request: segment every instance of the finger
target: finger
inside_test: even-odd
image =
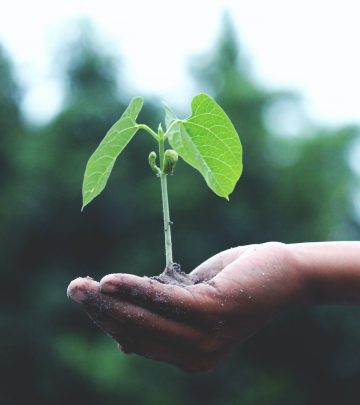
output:
[[[207,281],[211,279],[215,276],[227,266],[232,262],[238,258],[249,246],[238,246],[240,247],[231,248],[227,250],[221,252],[213,256],[201,264],[190,273],[199,282]]]
[[[213,313],[217,306],[219,297],[215,294],[213,289],[201,282],[209,280],[231,263],[237,259],[249,246],[242,246],[229,249],[214,256],[196,268],[191,274],[198,285],[183,287],[161,283],[152,279],[126,274],[111,274],[104,277],[100,282],[100,288],[102,292],[109,294],[114,294],[118,297],[140,305],[145,306],[161,314],[171,314],[178,319],[197,320],[206,320],[209,314]]]
[[[124,351],[130,354],[131,340],[126,331],[126,326],[121,324],[120,322],[114,322],[113,318],[105,314],[103,310],[95,307],[90,310],[85,303],[89,302],[89,297],[95,297],[99,290],[99,283],[93,281],[90,277],[84,278],[79,277],[71,282],[68,287],[67,292],[68,297],[74,300],[74,301],[83,305],[87,314],[100,329],[113,338],[122,346]]]
[[[223,351],[206,353],[181,347],[182,346],[175,347],[174,345],[170,345],[165,342],[159,341],[147,340],[146,342],[142,340],[143,341],[136,342],[134,346],[134,353],[156,361],[166,362],[181,368],[186,371],[191,372],[209,371],[215,367],[225,356],[227,352]]]
[[[96,282],[89,277],[83,278],[79,277],[71,282],[68,287],[67,292],[68,297],[72,299],[76,302],[83,305],[87,314],[100,329],[113,338],[124,348],[129,348],[131,347],[131,339],[126,331],[127,327],[119,321],[115,322],[113,318],[105,313],[103,310],[96,306],[89,306],[87,303],[94,300],[99,291],[99,283]],[[129,349],[125,351],[130,353]]]
[[[117,333],[111,329],[117,324],[117,328],[123,327],[129,329],[129,336],[134,336],[138,335],[167,340],[171,342],[178,343],[191,347],[200,348],[206,345],[213,344],[213,340],[209,341],[208,337],[205,331],[194,327],[187,324],[163,317],[147,309],[125,301],[121,301],[105,294],[101,293],[98,283],[87,279],[77,279],[72,282],[69,287],[69,295],[74,299],[81,303],[96,323],[100,323],[103,317],[111,316],[114,320],[110,327],[106,328],[113,334]]]
[[[189,322],[203,318],[218,304],[215,300],[214,292],[207,284],[199,284],[192,286],[183,287],[175,285],[165,284],[153,279],[126,274],[119,273],[105,276],[100,282],[100,291],[104,293],[113,295],[120,299],[128,301],[140,306],[148,308],[157,313],[169,316],[175,319],[182,319]]]
[[[96,294],[99,288],[99,283],[93,280],[92,278],[88,277],[82,278],[84,277],[79,277],[71,281],[67,289],[67,296],[72,299],[76,302],[81,304],[85,300],[93,293]]]
[[[219,288],[222,292],[226,291],[228,292],[234,290],[241,292],[246,286],[249,291],[253,283],[254,276],[254,272],[259,273],[259,264],[254,259],[254,251],[256,251],[257,247],[256,245],[249,245],[247,249],[242,252],[237,259],[231,262],[211,280],[211,284]]]
[[[72,299],[76,302],[83,305],[86,313],[95,324],[107,334],[118,342],[125,353],[131,353],[132,351],[131,347],[133,347],[132,338],[129,334],[129,329],[127,325],[118,320],[106,313],[103,301],[95,299],[99,293],[99,283],[95,282],[89,277],[83,278],[79,277],[71,282],[68,287],[67,292],[68,297]],[[94,304],[98,301],[98,305]]]
[[[84,305],[85,311],[89,317],[101,330],[114,339],[118,342],[119,346],[123,352],[127,354],[134,353],[134,337],[129,332],[129,328],[124,324],[103,312],[99,311],[93,307],[88,307]]]
[[[181,344],[174,344],[162,338],[155,341],[152,335],[148,335],[143,333],[134,333],[132,329],[127,328],[116,322],[112,317],[102,314],[99,318],[98,311],[91,309],[87,309],[88,314],[98,326],[119,343],[119,348],[126,354],[134,353],[153,360],[162,361],[175,365],[187,371],[205,371],[214,368],[228,352],[224,350],[213,351],[190,348]]]

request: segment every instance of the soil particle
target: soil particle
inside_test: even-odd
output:
[[[201,281],[196,277],[181,271],[181,267],[178,263],[174,263],[171,265],[166,267],[164,271],[158,276],[151,277],[151,279],[155,280],[161,283],[166,284],[174,285],[183,287],[196,284]]]
[[[138,289],[134,287],[133,289],[132,287],[131,294],[133,297],[136,297],[140,295],[140,293],[139,289]]]

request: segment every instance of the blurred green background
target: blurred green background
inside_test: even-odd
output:
[[[38,126],[25,121],[20,110],[22,91],[15,78],[12,63],[5,51],[0,49],[0,254],[2,290],[0,311],[1,331],[0,403],[5,405],[22,404],[154,404],[360,404],[360,309],[352,307],[322,307],[300,310],[285,314],[250,340],[225,363],[211,373],[189,375],[170,366],[119,353],[115,343],[92,324],[78,306],[68,300],[65,293],[68,282],[79,275],[100,278],[107,273],[118,272],[152,275],[162,271],[164,263],[160,186],[147,165],[147,155],[154,147],[152,138],[138,134],[116,164],[107,191],[80,214],[82,175],[88,158],[110,126],[121,114],[134,91],[118,78],[118,64],[85,34],[63,49],[62,81],[67,90],[62,111],[46,125]],[[285,106],[296,103],[296,95],[284,92],[269,92],[254,81],[240,50],[231,24],[228,20],[211,54],[192,59],[190,71],[198,87],[215,97],[233,121],[242,139],[244,154],[244,173],[229,202],[214,196],[201,177],[181,161],[169,185],[175,258],[187,272],[210,256],[231,246],[275,240],[289,242],[360,239],[360,224],[354,208],[354,196],[359,182],[349,164],[349,156],[359,139],[357,127],[325,128],[312,125],[299,137],[281,137],[268,122],[274,111],[287,113]],[[148,96],[140,120],[155,128],[163,116],[159,100]],[[190,111],[185,105],[180,117]]]

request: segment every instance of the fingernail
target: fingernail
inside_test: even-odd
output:
[[[105,275],[100,282],[100,288],[101,292],[110,293],[116,292],[118,290],[118,286],[115,280],[113,275]]]
[[[91,292],[93,288],[92,284],[95,283],[90,277],[83,278],[79,277],[79,278],[74,279],[69,285],[67,289],[67,296],[73,300],[78,303],[81,303],[87,299],[88,299],[89,293],[90,292]]]

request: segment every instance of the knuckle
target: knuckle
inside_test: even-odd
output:
[[[275,241],[269,241],[271,242],[266,242],[261,245],[265,247],[267,247],[265,248],[280,250],[284,249],[286,245],[284,243]]]
[[[272,247],[271,246],[275,247],[278,246],[282,246],[283,244],[282,242],[272,241],[268,241],[270,242],[265,242],[261,245]]]
[[[268,251],[268,253],[272,254],[279,258],[284,258],[289,257],[289,247],[285,243],[279,242],[267,242],[261,245],[261,246]]]

